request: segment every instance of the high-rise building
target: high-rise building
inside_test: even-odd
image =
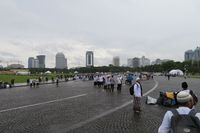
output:
[[[129,67],[133,67],[133,58],[129,58],[127,61],[127,66]]]
[[[39,60],[38,59],[34,59],[34,68],[39,68]]]
[[[200,47],[197,47],[194,51],[193,58],[195,61],[200,61]]]
[[[133,66],[134,68],[139,67],[140,67],[140,58],[135,57],[134,59],[133,57]]]
[[[200,61],[200,47],[197,47],[194,51],[192,50],[187,50],[184,54],[185,61]]]
[[[146,56],[142,56],[142,58],[140,60],[140,66],[142,67],[150,65],[150,59],[146,58],[144,57]]]
[[[113,57],[113,66],[120,66],[120,58],[118,56],[114,56],[116,57]]]
[[[39,62],[39,68],[45,68],[45,55],[38,55],[37,58]]]
[[[58,69],[62,69],[67,68],[67,59],[66,59],[64,54],[62,53],[57,53],[56,56],[56,68]]]
[[[194,50],[187,50],[184,55],[185,61],[188,61],[193,59],[194,52],[192,51]]]
[[[90,67],[94,66],[94,55],[92,51],[87,51],[86,54],[86,67]]]
[[[34,68],[34,58],[33,57],[29,57],[28,60],[28,68]]]
[[[39,60],[38,59],[34,59],[34,57],[29,57],[28,62],[28,68],[39,68]]]

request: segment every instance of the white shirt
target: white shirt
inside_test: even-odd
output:
[[[118,77],[117,79],[117,83],[120,84],[122,84],[122,77]]]
[[[108,85],[112,84],[110,82],[110,78],[106,78],[106,84]]]
[[[158,130],[158,133],[170,133],[171,127],[171,118],[173,115],[174,114],[170,111],[167,111],[164,116],[162,123]],[[190,108],[186,107],[180,107],[176,110],[180,113],[178,114],[190,114],[188,113],[192,110]],[[200,121],[200,113],[196,113],[196,115],[195,116],[199,118]]]
[[[139,83],[137,81],[134,85],[134,96],[137,97],[142,97],[141,94],[141,87]]]

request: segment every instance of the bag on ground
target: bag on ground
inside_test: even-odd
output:
[[[157,99],[153,98],[149,96],[147,96],[146,103],[146,104],[151,105],[155,105],[157,103]]]

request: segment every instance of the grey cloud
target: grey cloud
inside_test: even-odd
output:
[[[11,53],[13,52],[0,52],[0,56],[6,58],[13,58],[17,56],[18,55]]]
[[[47,55],[51,60],[49,64],[54,64],[53,56],[58,52],[64,52],[69,58],[69,63],[73,64],[84,65],[84,58],[78,56],[85,55],[84,51],[89,50],[95,51],[97,65],[107,64],[112,60],[112,56],[119,55],[123,60],[124,65],[126,62],[126,58],[140,56],[144,55],[152,59],[159,58],[170,58],[183,61],[183,52],[188,49],[193,49],[198,45],[200,29],[200,18],[199,14],[200,8],[200,2],[193,0],[178,0],[174,1],[170,0],[167,1],[153,0],[74,0],[70,1],[62,0],[10,0],[5,1],[0,1],[0,40],[4,39],[23,49],[27,46],[31,51],[25,55],[20,55],[20,58],[24,60],[26,56],[43,53]],[[117,51],[112,51],[112,49],[117,49]],[[80,52],[76,52],[77,48]],[[174,49],[175,46],[179,48]]]

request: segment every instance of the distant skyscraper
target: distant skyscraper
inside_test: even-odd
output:
[[[133,59],[133,66],[134,68],[139,67],[140,67],[140,59],[136,57],[134,58]]]
[[[194,61],[200,61],[200,47],[197,47],[194,51],[192,50],[187,50],[184,54],[185,61],[191,61],[189,60]]]
[[[146,58],[144,57],[146,56],[142,56],[142,58],[140,60],[140,66],[142,67],[150,65],[150,59]]]
[[[39,62],[39,68],[45,68],[45,55],[38,55],[37,58]]]
[[[66,59],[64,54],[62,53],[57,53],[56,56],[56,68],[58,69],[62,69],[67,68],[67,59]]]
[[[94,66],[94,55],[92,51],[87,51],[86,54],[86,67],[89,67]]]
[[[194,55],[193,56],[195,57],[193,57],[195,61],[200,61],[200,47],[197,47],[194,51]]]
[[[28,62],[28,68],[39,68],[39,60],[37,59],[32,58],[34,57],[29,57]]]
[[[34,58],[33,57],[29,57],[28,60],[28,68],[34,68]]]
[[[118,56],[114,56],[116,57],[113,57],[113,66],[120,66],[120,58]]]
[[[184,55],[185,59],[185,61],[188,61],[193,59],[194,52],[192,51],[194,50],[190,50],[186,51]]]
[[[39,68],[39,60],[38,59],[34,59],[34,68]]]
[[[133,58],[129,58],[127,61],[127,66],[129,67],[133,67]]]

